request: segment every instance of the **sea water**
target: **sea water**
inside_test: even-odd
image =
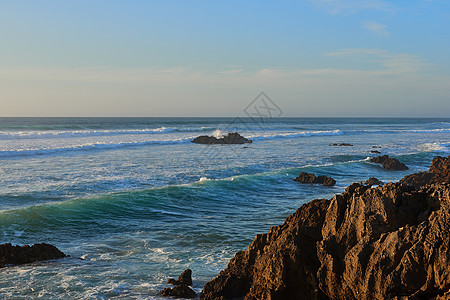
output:
[[[56,246],[71,257],[64,259],[0,269],[0,298],[28,299],[41,297],[47,299],[87,298],[110,299],[128,298],[137,299],[157,298],[169,277],[176,277],[187,268],[192,269],[194,288],[197,292],[224,267],[237,251],[245,249],[256,234],[267,232],[271,226],[282,224],[285,218],[303,204],[317,198],[328,198],[343,191],[347,185],[374,177],[386,182],[395,181],[410,173],[427,170],[434,156],[450,154],[450,119],[380,119],[276,118],[260,120],[245,118],[0,118],[0,243],[29,244],[45,242]],[[236,131],[254,141],[249,145],[202,145],[190,143],[198,135],[220,135]],[[398,159],[409,167],[409,171],[388,171],[369,161],[370,157],[379,155],[370,151],[378,151]],[[333,187],[304,184],[292,181],[301,171],[334,177],[338,183]],[[354,145],[345,147],[329,146],[334,143],[348,143]]]

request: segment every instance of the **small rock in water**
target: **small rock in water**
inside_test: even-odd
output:
[[[377,150],[372,150],[369,152],[374,153],[381,154],[381,152]]]
[[[192,286],[192,272],[190,269],[186,269],[176,280],[172,278],[168,279],[168,283],[176,286],[173,288],[167,288],[161,291],[161,295],[166,296],[170,296],[178,298],[194,298],[198,295],[189,287]]]
[[[189,286],[192,286],[192,270],[190,269],[186,269],[178,278],[178,280],[176,280],[172,278],[168,279],[168,284],[178,285],[185,284]]]
[[[179,298],[196,298],[197,296],[196,292],[193,290],[188,286],[184,284],[180,284],[182,285],[175,286],[174,288],[167,288],[161,291],[161,295],[163,296]]]
[[[334,143],[329,145],[330,146],[354,146],[352,144],[346,143],[336,144],[338,143]]]
[[[303,183],[316,183],[321,184],[325,186],[333,186],[337,183],[336,182],[333,178],[326,176],[317,176],[315,175],[316,174],[303,172],[299,174],[300,175],[293,180],[296,181]]]
[[[240,135],[240,134],[236,132],[234,133],[229,133],[226,135],[222,137],[210,136],[200,136],[191,141],[193,142],[191,143],[204,144],[237,144],[252,143],[252,140],[246,138]]]
[[[42,261],[46,260],[57,259],[67,257],[66,255],[54,246],[45,243],[35,244],[31,246],[27,245],[21,246],[14,246],[10,243],[5,244],[0,244],[0,268],[4,267],[8,265],[17,265],[31,263],[38,261]]]
[[[372,162],[381,164],[385,169],[392,170],[408,170],[409,168],[404,164],[400,162],[396,159],[395,158],[391,158],[387,155],[385,155],[376,157],[370,159],[371,163]]]

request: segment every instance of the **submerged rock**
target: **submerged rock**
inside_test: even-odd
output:
[[[314,183],[321,184],[325,186],[333,186],[337,183],[336,182],[333,178],[326,176],[317,176],[315,175],[316,174],[303,172],[299,174],[300,175],[293,180],[296,181],[303,183]]]
[[[268,233],[257,235],[246,251],[240,251],[231,260],[225,270],[205,285],[201,295],[201,299],[230,299],[234,298],[259,299],[450,299],[450,182],[449,178],[450,156],[435,158],[429,172],[410,175],[396,183],[390,183],[374,188],[357,183],[350,185],[343,193],[328,200],[315,200],[302,206],[280,226],[272,227]]]
[[[396,159],[395,158],[391,158],[387,155],[385,155],[376,157],[370,159],[371,163],[372,162],[381,164],[385,169],[392,170],[408,170],[409,168],[404,164],[400,162]]]
[[[234,133],[229,133],[226,135],[222,137],[218,138],[214,136],[200,136],[191,141],[194,143],[203,144],[237,144],[252,143],[252,140],[245,138],[238,133],[236,132]]]
[[[17,265],[31,263],[38,261],[42,261],[47,260],[63,258],[67,256],[53,245],[45,244],[46,243],[35,244],[31,246],[27,245],[21,246],[14,246],[9,243],[5,244],[0,244],[0,268],[10,265]]]

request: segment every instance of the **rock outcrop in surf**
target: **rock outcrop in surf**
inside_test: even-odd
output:
[[[240,134],[236,132],[234,133],[228,133],[227,135],[218,138],[214,136],[200,136],[191,141],[194,143],[201,144],[237,144],[252,143],[252,140],[246,138],[240,135]]]
[[[343,143],[337,144],[339,143],[332,143],[334,144],[329,144],[329,146],[340,146],[340,147],[344,146],[348,146],[350,147],[354,145],[347,143]]]
[[[321,184],[325,186],[333,186],[336,184],[336,180],[330,177],[322,175],[318,176],[314,175],[316,174],[303,172],[299,174],[300,175],[293,180],[296,181],[303,183],[308,183]]]
[[[178,298],[196,298],[197,296],[196,292],[191,288],[192,284],[192,272],[190,269],[186,269],[178,278],[177,280],[171,278],[168,280],[168,284],[176,285],[172,288],[166,288],[160,292],[162,296],[168,296]]]
[[[374,157],[369,160],[372,162],[377,163],[382,165],[384,169],[393,170],[406,170],[410,169],[407,166],[396,159],[395,158],[391,158],[387,155],[383,155],[383,156]]]
[[[315,200],[302,206],[280,226],[272,227],[268,233],[257,235],[246,251],[240,251],[231,260],[226,269],[205,285],[201,295],[201,299],[230,299],[234,298],[257,299],[408,299],[450,299],[450,161],[450,157],[435,157],[429,171],[410,175],[395,183],[389,183],[373,188],[357,182],[346,188],[345,192],[329,200],[323,199]]]
[[[37,244],[30,246],[29,245],[19,246],[18,245],[14,246],[10,243],[0,244],[0,268],[10,265],[17,265],[31,263],[38,261],[42,261],[67,257],[66,255],[57,248],[55,246],[43,243]]]

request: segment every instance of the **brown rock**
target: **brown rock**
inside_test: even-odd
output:
[[[8,265],[17,265],[30,263],[40,261],[63,258],[67,256],[55,247],[55,246],[43,243],[39,244],[35,244],[31,246],[27,245],[21,246],[13,246],[9,243],[5,244],[0,244],[0,268],[4,267]]]
[[[164,296],[168,296],[178,298],[196,298],[197,296],[196,292],[189,287],[188,285],[183,284],[179,285],[178,285],[173,288],[167,288],[162,291],[161,290],[161,295]]]
[[[448,178],[449,158],[435,158],[429,173],[420,173],[408,176],[396,183],[390,183],[374,188],[356,183],[349,186],[345,192],[328,200],[315,200],[302,206],[281,225],[270,229],[269,233],[257,235],[246,251],[238,252],[226,268],[215,278],[206,284],[201,295],[201,299],[228,299],[242,297],[248,299],[448,299],[450,292],[450,184]]]
[[[293,180],[296,181],[303,183],[316,183],[321,184],[325,186],[333,186],[337,183],[336,182],[333,178],[326,176],[317,176],[315,175],[316,174],[303,172],[299,174],[300,175]]]
[[[223,137],[219,138],[212,136],[200,136],[191,141],[194,143],[201,144],[237,144],[252,143],[252,140],[242,137],[239,133],[235,132],[236,133],[229,133]]]
[[[330,146],[354,146],[352,144],[346,143],[336,144],[338,143],[334,143],[329,145]]]
[[[450,156],[447,158],[438,156],[433,159],[432,165],[430,168],[429,172],[433,174],[434,176],[434,182],[450,182]]]
[[[388,155],[382,155],[384,156],[380,156],[372,158],[371,159],[370,161],[372,162],[381,164],[383,167],[384,168],[390,170],[408,170],[409,168],[404,164],[398,161],[397,159],[393,158],[389,158]]]
[[[172,278],[168,279],[168,284],[177,285],[186,284],[184,285],[192,286],[192,270],[190,269],[186,269],[178,278],[178,280],[176,280]]]
[[[364,185],[366,185],[370,187],[376,185],[383,185],[384,183],[378,179],[374,177],[370,177],[369,179],[365,181]]]

